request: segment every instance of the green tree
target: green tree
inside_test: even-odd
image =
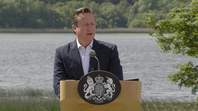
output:
[[[38,1],[40,0],[14,0],[10,1],[2,0],[0,3],[1,4],[3,4],[1,8],[0,9],[0,23],[1,27],[8,28],[18,28],[16,27],[25,28],[46,28],[55,27],[55,28],[59,27],[63,27],[61,19],[61,15],[58,14],[52,7],[51,9],[51,5],[46,4],[43,2]]]
[[[163,0],[159,1],[153,0],[0,0],[0,27],[3,28],[63,28],[63,27],[67,28],[71,28],[72,18],[74,10],[80,7],[90,7],[94,11],[96,15],[97,27],[100,28],[117,28],[124,27],[122,28],[135,27],[147,27],[144,21],[147,14],[151,12],[157,15],[157,18],[160,19],[164,18],[164,14],[165,16],[172,7],[183,6],[190,0]]]
[[[175,8],[169,12],[166,18],[162,20],[158,21],[157,22],[154,16],[148,18],[148,20],[149,24],[153,27],[154,31],[153,35],[156,39],[160,47],[166,52],[170,52],[178,54],[181,54],[197,58],[198,56],[198,1],[196,0],[192,0],[192,2],[187,6],[186,6],[179,8]],[[198,92],[198,66],[193,65],[193,64],[194,63],[190,62],[189,63],[183,64],[179,66],[179,70],[169,76],[169,79],[177,84],[181,87],[183,86],[192,88],[192,92],[196,91],[197,90]]]
[[[105,28],[111,28],[122,27],[126,27],[127,21],[127,19],[121,11],[121,10],[116,7],[117,6],[111,3],[107,2],[108,3],[104,3],[102,4],[100,9],[99,10],[99,14],[96,14],[100,17],[99,18],[95,20],[97,20],[98,27]]]
[[[133,6],[130,6],[128,10],[128,17],[127,15],[128,21],[128,27],[148,27],[146,23],[145,25],[145,21],[148,14],[151,13],[155,14],[157,19],[159,20],[165,18],[166,14],[174,7],[180,7],[185,5],[189,3],[189,0],[157,0],[138,0],[134,2]]]

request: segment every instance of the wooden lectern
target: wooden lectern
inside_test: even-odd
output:
[[[120,94],[115,100],[110,103],[102,105],[97,105],[91,104],[83,100],[79,95],[77,90],[78,82],[80,81],[74,80],[63,80],[65,81],[60,81],[60,105],[61,111],[139,111],[141,110],[140,103],[140,82],[138,81],[131,81],[123,80],[125,81],[120,81],[121,85],[121,90]]]

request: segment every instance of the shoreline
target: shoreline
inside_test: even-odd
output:
[[[39,29],[33,28],[8,28],[10,29],[4,28],[0,28],[0,33],[73,33],[71,29],[53,29],[37,28]],[[114,28],[110,29],[97,29],[96,33],[151,33],[153,30],[150,28]]]

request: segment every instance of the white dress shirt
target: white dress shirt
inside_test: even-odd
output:
[[[82,65],[84,73],[85,76],[88,72],[89,70],[90,55],[91,50],[93,43],[93,39],[91,42],[86,48],[79,43],[78,39],[76,39],[78,49],[80,53]]]

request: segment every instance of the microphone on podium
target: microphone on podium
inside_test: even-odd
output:
[[[95,50],[91,49],[90,53],[90,57],[94,57],[92,58],[96,59],[97,63],[97,70],[100,70],[100,63],[98,57],[97,58]]]

